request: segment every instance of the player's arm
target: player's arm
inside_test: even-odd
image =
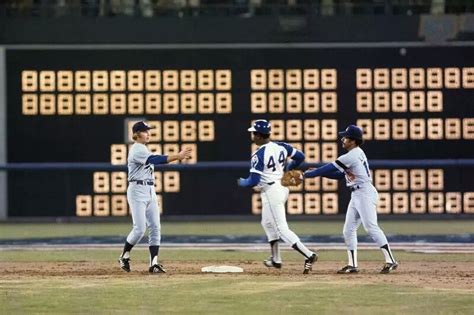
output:
[[[303,178],[312,178],[320,176],[323,177],[334,179],[340,179],[344,178],[344,173],[337,169],[333,164],[334,163],[330,163],[316,169],[309,170],[303,173]]]
[[[348,170],[352,163],[352,159],[349,154],[345,154],[341,156],[335,161],[314,170],[309,170],[303,174],[303,178],[310,178],[319,176],[328,178],[333,179],[342,179],[348,174],[349,176],[353,176]]]
[[[288,171],[296,168],[302,164],[305,159],[305,157],[304,153],[300,151],[295,149],[295,154],[291,157],[292,161],[287,165],[286,170],[288,170]]]
[[[173,155],[150,155],[147,160],[145,164],[152,164],[156,165],[169,163],[178,160],[189,159],[191,156],[191,149],[189,148],[185,148],[177,154]]]
[[[331,179],[339,180],[345,178],[345,173],[338,170],[337,170],[332,173],[327,174],[323,176],[323,177]]]
[[[248,178],[239,178],[238,181],[238,186],[243,187],[253,187],[259,184],[259,183],[261,179],[261,175],[257,173],[251,172]]]
[[[305,160],[305,156],[304,153],[296,149],[292,146],[286,143],[282,142],[278,142],[279,145],[284,147],[287,152],[288,157],[292,160],[285,168],[285,172],[296,168]]]
[[[147,159],[145,163],[146,164],[152,164],[156,165],[169,163],[167,162],[168,156],[166,155],[150,155]]]
[[[263,174],[264,166],[264,155],[265,147],[261,148],[252,156],[250,173],[249,177],[245,178],[239,178],[237,181],[238,186],[243,187],[253,187],[259,184],[261,179],[261,175]]]

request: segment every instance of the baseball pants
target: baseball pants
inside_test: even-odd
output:
[[[357,249],[357,230],[361,223],[369,235],[377,244],[380,247],[388,243],[387,239],[384,233],[378,225],[376,208],[378,199],[378,193],[374,186],[370,184],[365,184],[363,187],[352,192],[350,202],[347,210],[343,233],[346,245],[349,250],[353,250]]]
[[[133,182],[130,182],[127,192],[127,198],[132,214],[133,228],[127,237],[127,242],[130,244],[135,245],[140,242],[140,241],[144,235],[147,228],[149,229],[149,246],[159,246],[161,241],[161,237],[160,210],[158,204],[154,186],[143,185],[139,185]]]
[[[278,182],[276,182],[272,185],[267,186],[262,189],[261,195],[262,203],[262,217],[261,224],[266,234],[269,241],[280,239],[289,244],[292,245],[299,242],[299,237],[294,232],[289,229],[286,218],[285,204],[287,200],[289,192],[288,188],[283,186]]]

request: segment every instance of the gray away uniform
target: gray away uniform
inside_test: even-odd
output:
[[[154,184],[154,164],[146,164],[147,160],[152,154],[144,144],[138,143],[134,143],[131,148],[128,155],[128,178],[129,184],[127,192],[127,199],[131,209],[133,222],[133,228],[127,238],[127,242],[132,245],[136,245],[144,235],[147,227],[149,228],[149,246],[159,246],[161,241],[160,224],[160,210],[157,201]]]

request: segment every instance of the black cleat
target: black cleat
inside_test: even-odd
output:
[[[392,263],[385,263],[385,264],[380,272],[380,273],[384,274],[388,274],[389,273],[393,270],[396,270],[398,266],[398,263],[396,262]]]
[[[360,270],[356,267],[349,265],[348,265],[337,271],[338,274],[343,274],[354,273],[358,273],[359,271]]]
[[[316,253],[312,253],[314,254],[310,256],[310,257],[306,259],[304,265],[304,269],[303,274],[308,274],[312,269],[312,265],[318,260],[318,256]]]
[[[166,273],[166,271],[162,265],[160,264],[156,264],[154,265],[149,267],[149,273]]]
[[[120,257],[118,260],[121,269],[127,272],[129,272],[131,271],[130,266],[130,259],[128,258],[124,258]]]
[[[268,259],[263,261],[263,264],[267,267],[272,268],[281,269],[282,265],[282,263],[277,263],[273,261],[273,257],[269,257]]]

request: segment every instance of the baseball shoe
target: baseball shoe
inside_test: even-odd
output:
[[[359,272],[359,269],[356,267],[350,266],[352,265],[348,265],[337,271],[338,274],[357,273]]]
[[[392,263],[385,263],[385,264],[380,272],[380,273],[384,274],[388,274],[389,273],[393,270],[396,270],[398,266],[398,263],[396,262]]]
[[[307,274],[312,270],[312,266],[318,259],[318,255],[315,253],[313,253],[313,255],[306,259],[304,265],[304,269],[303,274]]]
[[[156,264],[154,265],[149,267],[149,273],[166,273],[166,271],[162,265],[160,264]]]
[[[263,261],[263,264],[267,267],[272,268],[281,269],[282,265],[282,263],[277,263],[273,261],[273,257],[269,257],[268,259]]]
[[[130,259],[128,258],[124,258],[120,257],[118,260],[121,269],[127,272],[129,272],[131,271],[130,266]]]

